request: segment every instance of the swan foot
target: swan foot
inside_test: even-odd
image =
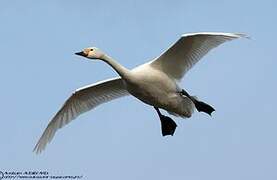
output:
[[[162,115],[160,111],[157,107],[154,107],[158,114],[161,122],[161,128],[163,137],[164,136],[170,135],[173,136],[176,128],[177,126],[177,125],[170,117]]]
[[[183,89],[181,92],[181,94],[186,96],[193,102],[195,106],[199,113],[200,112],[204,112],[210,115],[211,117],[212,112],[216,110],[211,106],[201,101],[199,101],[193,97],[191,96]]]
[[[177,126],[177,125],[170,117],[162,115],[160,118],[161,122],[161,128],[163,137],[164,136],[170,135],[173,136],[176,128]]]
[[[199,101],[195,100],[194,102],[196,109],[200,112],[204,112],[210,115],[211,117],[212,112],[216,110],[211,106],[201,101]]]

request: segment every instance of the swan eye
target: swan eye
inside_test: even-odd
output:
[[[93,51],[93,49],[90,49],[90,51]]]

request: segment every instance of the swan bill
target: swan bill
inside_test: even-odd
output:
[[[80,52],[75,53],[75,55],[77,55],[85,57],[88,55],[82,51]]]

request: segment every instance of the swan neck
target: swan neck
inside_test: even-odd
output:
[[[123,78],[127,76],[129,72],[129,70],[120,64],[115,61],[114,59],[107,55],[104,55],[101,59],[108,64]]]

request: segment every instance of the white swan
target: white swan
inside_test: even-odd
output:
[[[108,101],[131,94],[145,103],[154,107],[158,113],[161,121],[162,135],[173,135],[177,124],[170,118],[161,114],[159,108],[163,109],[174,115],[189,118],[192,114],[195,106],[198,111],[206,112],[211,115],[214,109],[206,103],[199,101],[194,97],[189,95],[187,92],[178,86],[177,81],[181,79],[188,70],[212,49],[227,41],[242,37],[247,37],[243,34],[227,33],[216,33],[206,32],[204,33],[196,33],[184,34],[179,40],[163,53],[152,61],[137,67],[131,70],[127,69],[97,48],[93,47],[84,49],[83,51],[75,54],[91,59],[98,59],[107,63],[118,73],[120,77],[110,79],[93,84],[76,90],[57,113],[50,122],[33,150],[37,153],[40,153],[52,139],[57,130],[67,124],[81,114],[92,109],[101,104]]]

